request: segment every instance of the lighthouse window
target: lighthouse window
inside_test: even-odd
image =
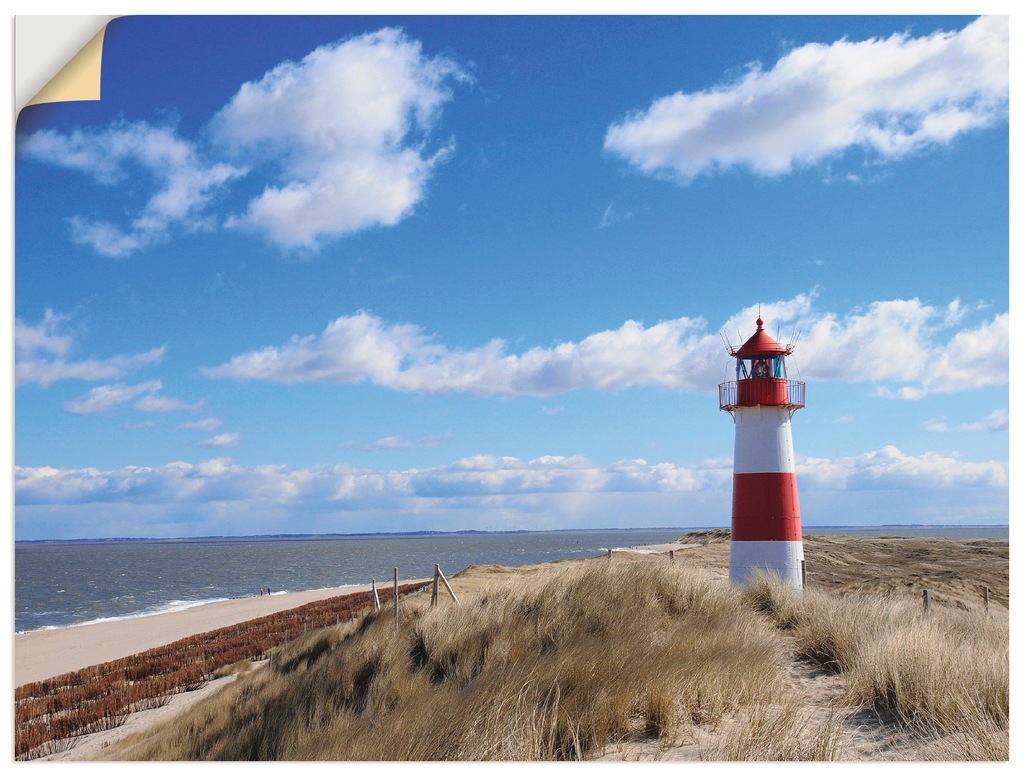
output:
[[[767,357],[750,357],[737,359],[737,379],[742,380],[752,378],[765,378],[786,379],[785,359],[781,356]]]

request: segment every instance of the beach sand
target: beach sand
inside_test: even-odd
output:
[[[135,654],[191,636],[297,607],[315,601],[370,590],[371,585],[352,585],[337,588],[249,597],[217,602],[178,611],[133,618],[18,634],[14,637],[14,681],[15,687]],[[400,581],[404,585],[416,580]]]

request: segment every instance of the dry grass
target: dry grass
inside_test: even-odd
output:
[[[477,568],[456,585],[463,605],[428,606],[428,596],[408,598],[397,634],[389,611],[315,632],[275,652],[271,665],[249,673],[181,718],[104,750],[104,759],[161,760],[526,761],[588,759],[606,752],[653,751],[654,758],[683,749],[704,760],[791,760],[886,759],[1007,760],[1008,756],[1008,626],[1005,608],[992,614],[952,596],[942,597],[926,616],[917,595],[900,590],[807,591],[798,596],[767,577],[742,592],[700,568],[654,556],[619,557],[520,569]],[[826,677],[837,696],[809,702],[793,689],[811,675]],[[885,732],[887,743],[865,748],[861,727],[867,724]]]
[[[669,742],[685,726],[713,722],[752,704],[772,702],[778,694],[782,656],[778,635],[770,624],[742,604],[739,593],[687,568],[661,560],[618,560],[563,569],[561,573],[500,586],[494,592],[461,607],[407,607],[401,629],[395,634],[389,616],[368,617],[359,625],[343,625],[313,634],[275,655],[271,666],[241,680],[150,740],[118,751],[129,759],[535,760],[584,758],[628,737],[654,736]]]
[[[1009,639],[1007,619],[989,616],[981,607],[933,606],[927,613],[920,603],[907,596],[882,596],[856,592],[842,596],[812,591],[798,595],[766,577],[745,592],[747,601],[793,635],[798,656],[813,661],[826,670],[844,674],[847,700],[851,705],[872,707],[880,716],[935,742],[937,759],[1004,760],[1008,753],[1009,699]]]
[[[845,715],[833,710],[820,719],[806,712],[793,698],[782,704],[756,704],[743,710],[726,732],[701,749],[701,759],[712,761],[834,761],[843,759],[850,735],[845,729]]]

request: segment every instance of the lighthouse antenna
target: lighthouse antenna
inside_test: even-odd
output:
[[[736,349],[731,343],[727,335],[724,331],[720,331],[720,335],[722,339],[726,346],[727,351],[731,354],[735,353]]]

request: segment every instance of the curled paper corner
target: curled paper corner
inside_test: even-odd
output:
[[[16,95],[18,112],[25,106],[52,102],[94,100],[100,99],[103,42],[107,24],[116,16],[17,16],[15,25],[16,43]]]

